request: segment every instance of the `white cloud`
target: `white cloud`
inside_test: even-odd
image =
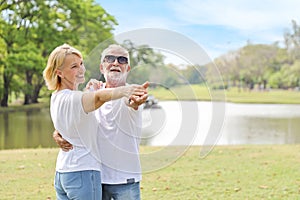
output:
[[[295,20],[300,24],[299,0],[179,0],[175,1],[171,0],[166,1],[152,0],[154,1],[145,0],[141,0],[118,1],[118,3],[113,1],[97,0],[102,2],[104,7],[111,14],[116,17],[119,24],[114,32],[115,35],[138,29],[149,28],[161,28],[175,31],[189,37],[203,47],[209,55],[213,58],[232,50],[237,49],[245,45],[248,40],[253,43],[270,44],[274,42],[283,40],[283,35],[285,30],[291,30],[291,20]],[[146,35],[150,39],[156,36],[150,35]],[[176,60],[174,58],[169,60]]]
[[[277,1],[269,0],[229,0],[215,1],[203,0],[199,1],[195,0],[180,0],[178,1],[169,1],[170,5],[175,12],[177,17],[187,23],[202,25],[220,25],[229,27],[243,31],[260,30],[276,28],[286,26],[288,26],[292,19],[300,19],[299,5],[299,1],[295,0],[275,0]]]

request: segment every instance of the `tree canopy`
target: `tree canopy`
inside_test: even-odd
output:
[[[20,97],[24,98],[24,104],[38,103],[38,98],[49,94],[45,87],[42,75],[49,54],[56,46],[66,43],[76,47],[86,56],[90,55],[97,44],[104,42],[115,43],[112,33],[114,26],[118,25],[117,20],[93,0],[1,0],[0,1],[0,106],[6,107],[13,95],[16,98]],[[200,84],[206,82],[213,84],[215,89],[223,87],[228,88],[237,86],[241,88],[266,90],[270,88],[288,89],[300,87],[300,27],[293,19],[291,30],[283,33],[284,45],[280,45],[275,41],[272,45],[262,44],[248,44],[241,48],[227,53],[217,58],[212,62],[205,65],[186,66],[182,68],[173,64],[166,64],[164,55],[146,45],[137,46],[130,41],[124,41],[123,46],[129,50],[132,69],[128,81],[132,83],[142,83],[147,80],[161,85],[167,88],[182,84]],[[96,52],[87,63],[93,66],[87,73],[90,77],[99,73],[100,52]],[[222,76],[224,84],[217,81],[212,71],[213,64],[217,66]]]
[[[47,56],[55,47],[64,43],[68,43],[80,49],[83,53],[87,53],[92,49],[94,45],[108,38],[112,37],[113,26],[117,24],[115,18],[107,13],[103,8],[92,0],[29,0],[27,1],[15,0],[9,1],[0,1],[0,8],[1,13],[0,24],[0,40],[1,50],[0,75],[4,78],[0,82],[1,86],[0,88],[1,106],[8,106],[8,98],[11,93],[17,93],[22,92],[24,95],[24,104],[36,103],[43,85],[42,71],[45,67]]]

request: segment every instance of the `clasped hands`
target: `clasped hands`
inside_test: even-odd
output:
[[[131,95],[130,97],[125,99],[125,102],[127,106],[131,107],[136,110],[137,110],[139,106],[146,102],[148,95],[147,90],[143,95],[139,96],[135,95]],[[87,84],[85,90],[91,91],[95,91],[102,88],[103,84],[103,82],[95,79],[91,79]],[[145,83],[141,85],[146,89],[148,88],[149,84],[149,82],[145,82]]]

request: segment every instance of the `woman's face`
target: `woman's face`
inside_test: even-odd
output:
[[[85,79],[84,75],[86,70],[85,69],[82,58],[74,54],[70,54],[65,57],[63,68],[59,71],[61,71],[61,76],[62,86],[63,84],[66,88],[73,89],[77,89],[77,87],[79,84],[84,83]]]

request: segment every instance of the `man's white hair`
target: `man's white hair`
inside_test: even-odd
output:
[[[116,44],[112,44],[110,45],[105,49],[103,51],[101,55],[101,63],[105,62],[104,61],[105,56],[107,55],[111,55],[111,52],[115,51],[122,52],[120,53],[124,54],[124,56],[128,58],[128,63],[130,66],[130,61],[129,54],[128,50],[121,46],[121,45]]]

